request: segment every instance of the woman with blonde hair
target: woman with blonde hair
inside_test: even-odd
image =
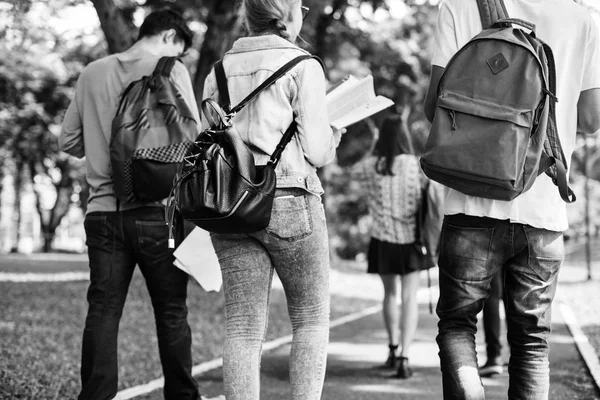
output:
[[[261,351],[267,328],[269,299],[274,270],[283,284],[293,333],[289,366],[292,400],[320,399],[324,380],[329,332],[329,253],[327,229],[321,198],[323,189],[315,169],[333,161],[343,130],[334,130],[329,126],[326,103],[326,83],[322,66],[313,58],[298,64],[232,118],[242,140],[251,148],[257,165],[266,164],[285,131],[292,123],[296,123],[296,133],[285,149],[276,168],[277,186],[270,224],[266,229],[252,234],[210,234],[222,271],[225,298],[226,332],[223,354],[223,375],[226,399],[231,400],[251,400],[260,398],[260,373]],[[299,0],[242,0],[241,16],[249,35],[237,40],[222,59],[231,107],[238,103],[288,61],[308,53],[294,44],[308,10]],[[214,70],[206,79],[203,98],[221,99]]]
[[[408,361],[409,350],[415,336],[418,322],[418,310],[417,291],[419,284],[419,271],[432,266],[429,259],[420,252],[421,247],[417,245],[417,212],[427,180],[420,168],[418,155],[422,144],[412,136],[398,114],[385,118],[373,151],[359,166],[360,175],[368,192],[368,205],[369,213],[372,218],[371,239],[368,250],[368,273],[380,274],[384,290],[383,315],[389,341],[389,355],[383,367],[397,368],[396,377],[404,379],[409,378],[413,373]],[[397,304],[397,295],[400,283],[401,287],[401,306],[399,311]]]

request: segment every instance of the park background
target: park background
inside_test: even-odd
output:
[[[149,12],[166,6],[179,11],[188,19],[195,34],[194,44],[183,60],[192,78],[197,100],[201,99],[203,81],[213,65],[242,33],[236,13],[235,0],[0,0],[0,272],[55,272],[67,269],[86,274],[83,220],[88,193],[83,162],[58,151],[58,140],[62,119],[72,97],[79,73],[88,63],[103,56],[126,49],[135,40],[137,29]],[[373,74],[376,92],[394,100],[396,106],[349,128],[338,150],[336,162],[320,171],[326,191],[325,199],[334,267],[363,264],[370,224],[364,192],[351,175],[352,167],[369,152],[377,136],[377,126],[388,113],[398,113],[406,127],[425,139],[429,128],[422,107],[430,69],[430,48],[439,0],[302,0],[311,9],[303,27],[301,46],[324,59],[327,78],[332,84],[350,73],[358,77]],[[46,398],[72,398],[78,384],[79,343],[84,316],[87,280],[39,284],[0,282],[0,398]],[[153,344],[151,309],[140,275],[133,281],[126,308],[120,350],[121,389],[160,376],[156,352],[145,349]],[[570,182],[579,200],[568,208],[571,227],[566,236],[575,243],[600,233],[600,136],[588,138],[579,137],[571,166]],[[194,359],[209,359],[219,356],[223,313],[221,294],[208,294],[197,289],[190,293],[191,322],[194,327]],[[288,331],[283,294],[278,292],[273,304],[269,337],[276,338]],[[365,302],[334,294],[332,318],[362,307],[377,304],[376,296]],[[579,0],[595,15],[599,16],[600,0]]]
[[[137,29],[149,11],[166,6],[178,10],[188,19],[195,34],[194,44],[184,60],[191,74],[197,99],[200,101],[204,79],[212,66],[243,32],[236,17],[235,0],[41,0],[0,1],[0,160],[0,253],[19,252],[85,251],[85,237],[82,223],[88,193],[83,162],[58,151],[57,140],[63,116],[73,94],[78,75],[86,64],[107,54],[124,50],[134,42]],[[397,106],[351,127],[340,145],[337,161],[320,172],[326,187],[326,200],[333,254],[344,259],[363,258],[368,238],[369,217],[360,184],[351,179],[350,168],[371,149],[381,119],[389,112],[399,113],[407,127],[425,139],[429,126],[421,110],[430,68],[430,45],[437,9],[437,0],[303,0],[311,9],[303,29],[301,45],[324,60],[328,80],[333,83],[350,73],[358,77],[373,74],[377,92],[394,100]],[[584,180],[585,175],[600,179],[600,136],[586,140],[580,138],[572,161],[571,183],[580,200],[569,207],[571,227],[568,236],[578,236],[586,232],[585,216],[587,210],[591,229],[595,234],[600,226],[600,185],[597,180]]]

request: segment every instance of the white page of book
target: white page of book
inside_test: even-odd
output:
[[[327,99],[328,100],[327,104],[330,123],[334,122],[341,117],[353,112],[356,108],[375,97],[375,94],[373,88],[373,79],[370,75],[360,80],[348,80],[330,94]]]
[[[383,96],[378,96],[368,102],[363,104],[352,110],[352,112],[342,116],[330,123],[334,128],[339,129],[349,126],[373,115],[395,104],[393,101]]]
[[[391,100],[384,97],[375,95],[373,81],[373,77],[369,75],[359,80],[352,76],[326,95],[329,120],[330,125],[337,129],[344,128],[370,116],[394,104]]]
[[[177,258],[173,264],[190,275],[207,291],[219,291],[222,285],[222,277],[218,260],[216,253],[214,249],[208,232],[196,226],[175,250],[173,255]]]
[[[340,85],[336,87],[327,92],[326,97],[328,104],[336,101],[340,96],[344,95],[360,82],[357,78],[351,75],[347,75],[342,81],[332,86]]]

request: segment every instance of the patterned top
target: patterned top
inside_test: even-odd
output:
[[[422,191],[427,179],[421,170],[418,157],[407,154],[402,154],[395,157],[392,168],[393,175],[386,175],[378,174],[375,169],[378,157],[370,156],[363,160],[357,168],[364,185],[368,191],[368,208],[372,219],[371,236],[382,241],[400,244],[410,244],[416,240],[416,213],[421,200]]]

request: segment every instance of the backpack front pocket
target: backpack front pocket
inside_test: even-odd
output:
[[[131,175],[127,182],[136,201],[143,202],[159,201],[169,196],[175,176],[183,159],[193,142],[181,142],[162,147],[138,149],[134,153],[130,162]]]
[[[437,170],[443,170],[451,175],[470,176],[476,181],[495,183],[499,186],[513,189],[522,183],[523,169],[527,154],[532,128],[532,110],[501,106],[485,99],[474,99],[464,95],[444,91],[440,94],[434,119],[424,158],[426,163]]]

